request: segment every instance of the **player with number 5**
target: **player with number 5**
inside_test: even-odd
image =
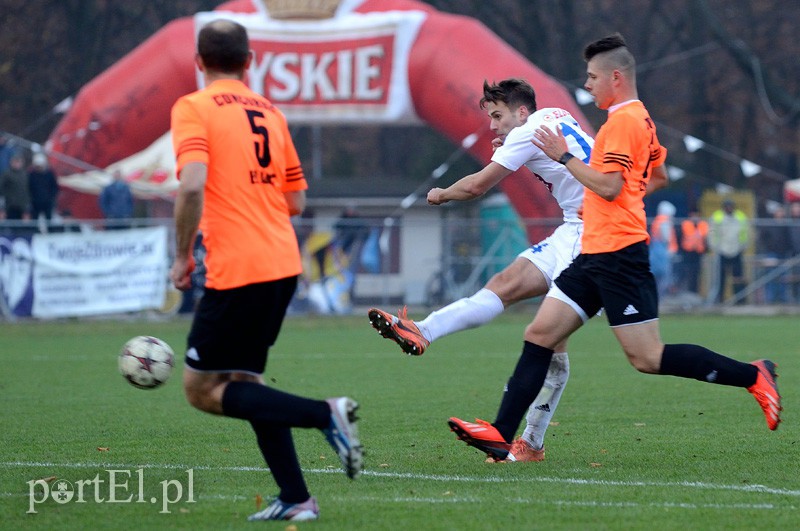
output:
[[[169,275],[178,289],[190,288],[191,250],[199,227],[206,247],[206,287],[195,313],[187,344],[183,386],[189,403],[201,411],[249,421],[256,435],[256,442],[279,489],[278,497],[264,509],[250,516],[248,520],[317,520],[319,512],[315,498],[308,493],[290,432],[293,427],[317,428],[326,436],[350,478],[358,477],[362,466],[362,449],[357,435],[355,413],[358,403],[346,397],[316,400],[291,394],[266,385],[263,376],[270,348],[275,342],[302,269],[297,239],[289,217],[303,212],[307,184],[284,116],[269,100],[249,89],[242,81],[253,57],[245,28],[234,21],[220,19],[203,26],[198,35],[196,62],[207,86],[180,98],[172,108],[171,125],[180,184],[175,202],[176,255]]]

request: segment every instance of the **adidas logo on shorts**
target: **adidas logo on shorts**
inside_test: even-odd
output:
[[[623,315],[627,316],[636,314],[640,313],[638,311],[633,305],[629,304],[625,309],[623,312]]]

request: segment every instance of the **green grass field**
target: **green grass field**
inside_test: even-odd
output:
[[[641,375],[628,365],[603,319],[595,319],[572,338],[570,352],[572,376],[547,437],[547,460],[541,463],[485,464],[481,454],[456,440],[445,424],[448,416],[494,418],[504,383],[518,358],[526,314],[504,315],[491,325],[439,340],[422,358],[407,357],[371,329],[366,318],[289,317],[271,357],[266,374],[277,388],[319,398],[347,394],[361,402],[361,436],[367,452],[364,476],[352,482],[340,471],[337,458],[317,430],[295,430],[297,447],[310,489],[321,505],[321,520],[297,525],[299,529],[460,529],[796,529],[800,524],[800,430],[797,426],[800,328],[797,317],[665,316],[661,331],[666,342],[695,342],[744,361],[768,356],[778,363],[785,413],[780,430],[768,432],[760,408],[745,390],[668,377]],[[248,529],[258,526],[287,530],[286,523],[246,523],[246,516],[255,511],[257,495],[266,499],[276,492],[246,422],[205,415],[190,408],[182,398],[179,369],[162,389],[147,391],[132,388],[116,371],[116,352],[128,337],[145,334],[161,337],[182,353],[189,322],[101,321],[0,324],[0,445],[0,529]],[[58,503],[51,497],[31,508],[30,481],[52,477],[84,485],[83,502]],[[115,471],[114,503],[109,503],[110,469]],[[44,499],[43,487],[35,484],[34,500]],[[58,481],[50,479],[54,495]],[[164,509],[164,499],[176,501]]]

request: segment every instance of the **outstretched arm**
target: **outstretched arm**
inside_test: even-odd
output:
[[[490,162],[487,166],[475,173],[464,177],[447,188],[434,188],[430,190],[427,196],[428,203],[432,205],[438,205],[446,203],[450,201],[464,201],[474,199],[483,195],[494,186],[507,176],[513,172],[496,162]]]

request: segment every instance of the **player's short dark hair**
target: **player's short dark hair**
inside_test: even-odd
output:
[[[201,29],[198,35],[197,49],[205,67],[211,70],[226,73],[237,73],[243,70],[249,57],[250,49],[248,36],[245,27],[233,21],[224,19],[218,19],[207,24]]]
[[[628,48],[625,40],[621,34],[618,32],[590,43],[584,48],[584,58],[587,63],[597,55],[604,54],[611,62],[616,67],[634,74],[635,66],[635,60]]]
[[[537,110],[535,92],[532,86],[525,80],[514,78],[510,78],[490,85],[488,81],[484,81],[483,90],[483,96],[480,101],[480,108],[484,109],[487,103],[496,103],[501,102],[506,104],[510,108],[517,108],[524,105],[531,114]]]
[[[584,48],[584,58],[587,62],[597,55],[603,53],[622,48],[627,48],[626,42],[621,34],[618,32],[590,43]]]

